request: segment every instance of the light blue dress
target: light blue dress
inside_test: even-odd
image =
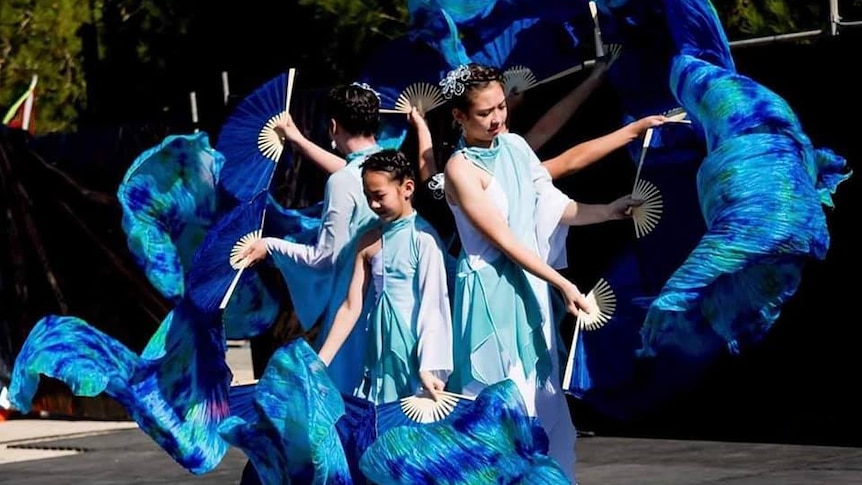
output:
[[[352,272],[357,235],[367,230],[377,221],[377,217],[367,204],[363,191],[360,167],[367,157],[382,148],[375,145],[352,153],[346,157],[347,165],[330,176],[326,184],[324,196],[324,205],[317,243],[313,245],[299,244],[279,238],[270,237],[264,238],[269,252],[285,279],[300,323],[306,330],[322,320],[317,349],[322,344],[322,340],[328,333],[338,308],[346,296]],[[356,364],[363,361],[366,344],[365,332],[366,324],[364,320],[357,323],[356,328],[329,367],[329,373],[340,392],[352,393],[361,378],[361,366]]]
[[[420,386],[419,371],[432,371],[445,381],[452,369],[452,326],[442,242],[434,229],[415,212],[409,216],[381,226],[382,248],[371,260],[375,297],[374,306],[369,319],[369,334],[364,377],[356,395],[380,404],[394,401],[415,394]]]
[[[448,383],[453,391],[476,396],[486,387],[510,378],[518,385],[530,415],[537,417],[549,436],[551,457],[557,460],[573,482],[575,430],[560,383],[558,354],[561,350],[558,324],[561,313],[551,311],[551,300],[555,295],[545,282],[528,273],[494,247],[472,224],[458,206],[450,204],[463,246],[456,277],[453,315],[454,339],[454,372]],[[554,266],[561,267],[566,260],[565,245],[566,228],[559,226],[559,221],[570,199],[553,187],[548,174],[523,138],[513,133],[497,136],[491,148],[461,147],[459,152],[492,177],[486,192],[518,241]]]

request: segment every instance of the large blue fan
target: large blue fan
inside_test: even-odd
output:
[[[384,112],[409,113],[411,103],[426,112],[440,105],[444,101],[438,83],[450,67],[439,53],[424,43],[416,41],[405,35],[389,41],[371,54],[363,67],[359,76],[360,81],[366,83],[379,93],[381,108]]]
[[[465,401],[462,409],[448,419],[420,426],[395,426],[383,432],[361,456],[359,467],[370,482],[383,485],[426,483],[447,484],[480,483],[507,483],[558,484],[568,482],[559,464],[548,456],[548,437],[536,420],[528,416],[523,399],[512,380],[505,380],[486,388],[473,400]]]
[[[437,402],[426,396],[411,396],[387,403],[377,405],[370,401],[349,395],[343,395],[345,407],[345,414],[338,423],[338,430],[346,454],[354,476],[358,476],[355,470],[366,449],[379,437],[391,429],[402,427],[415,427],[428,426],[434,423],[446,423],[461,417],[470,409],[474,399],[450,393],[442,393]]]
[[[408,6],[411,22],[411,28],[415,31],[421,29],[430,11],[443,10],[460,31],[469,31],[483,43],[497,36],[513,22],[524,19],[565,21],[577,13],[586,11],[586,1],[548,0],[540,2],[529,0],[409,0]]]
[[[263,227],[264,233],[286,238],[301,244],[315,244],[318,236],[324,203],[320,201],[310,206],[300,209],[284,208],[270,195],[268,199],[268,209]]]
[[[187,286],[190,299],[200,308],[206,311],[225,310],[226,327],[231,338],[249,337],[256,335],[271,325],[277,314],[279,307],[278,301],[269,291],[254,270],[247,270],[240,255],[243,250],[261,238],[269,192],[261,192],[249,202],[241,203],[223,217],[211,228],[196,254],[187,278]]]
[[[283,143],[274,129],[275,125],[287,115],[289,109],[295,71],[291,68],[288,73],[280,74],[258,88],[240,102],[224,124],[219,135],[216,147],[226,158],[220,183],[225,190],[239,201],[247,201],[263,190],[268,190],[275,167],[283,154]]]
[[[469,37],[465,41],[467,51],[472,60],[482,64],[494,66],[504,72],[507,90],[516,89],[521,92],[534,88],[582,70],[585,66],[585,57],[580,46],[580,40],[573,31],[566,31],[566,24],[559,22],[534,19],[522,19],[513,22],[495,37],[479,43],[477,38],[473,44],[467,44]]]
[[[342,394],[344,414],[337,422],[337,431],[355,483],[364,483],[364,478],[358,468],[359,461],[365,451],[377,438],[390,429],[404,426],[411,427],[429,425],[433,423],[446,423],[463,417],[470,410],[473,399],[450,393],[443,393],[437,403],[425,396],[412,396],[392,402],[378,405],[362,398]],[[260,414],[263,410],[256,400],[260,382],[233,386],[230,389],[230,415],[250,424],[260,420]]]

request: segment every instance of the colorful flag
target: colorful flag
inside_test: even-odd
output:
[[[31,83],[27,90],[11,107],[7,112],[3,119],[3,123],[9,127],[22,129],[34,134],[35,130],[34,120],[35,118],[35,89],[38,79],[38,75],[33,75]]]

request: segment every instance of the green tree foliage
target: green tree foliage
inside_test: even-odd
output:
[[[303,69],[299,83],[343,82],[356,74],[367,54],[384,41],[406,31],[406,2],[394,0],[301,0],[294,2],[247,0],[241,3],[163,0],[4,0],[0,6],[0,106],[8,106],[25,90],[33,74],[39,74],[37,125],[39,132],[72,130],[81,119],[109,123],[152,119],[165,114],[173,106],[187,107],[188,92],[206,83],[216,86],[220,71],[229,70],[234,78],[249,77],[247,84],[254,85],[291,65]]]
[[[4,0],[0,5],[0,106],[7,107],[25,92],[34,74],[38,74],[36,127],[40,132],[66,129],[74,123],[86,99],[86,81],[82,73],[81,40],[78,34],[81,25],[90,21],[90,11],[75,0]]]
[[[335,54],[327,59],[328,69],[342,81],[350,79],[360,67],[367,55],[383,42],[401,35],[407,31],[407,2],[403,0],[384,0],[368,1],[346,0],[299,0],[299,4],[311,11],[316,20],[324,25],[333,25],[337,27],[325,35],[315,39],[322,51]],[[349,59],[354,61],[345,63]]]
[[[828,0],[801,1],[775,0],[714,0],[714,4],[719,13],[729,37],[733,40],[762,36],[783,34],[819,28],[823,28],[828,18]]]
[[[188,116],[188,92],[198,90],[200,100],[214,99],[221,103],[219,72],[229,71],[233,92],[243,93],[289,67],[300,68],[297,87],[313,87],[353,80],[370,53],[384,42],[407,31],[406,0],[245,0],[239,3],[191,0],[1,0],[0,5],[0,106],[8,106],[25,90],[33,74],[39,75],[36,123],[39,132],[74,129],[81,122],[113,123],[152,120],[162,116]],[[713,0],[731,40],[828,27],[828,0]],[[862,14],[862,0],[840,0],[843,15],[852,21]]]

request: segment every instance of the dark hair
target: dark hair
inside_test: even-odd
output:
[[[353,84],[333,88],[329,93],[327,101],[327,113],[332,118],[348,132],[357,135],[372,136],[377,133],[380,123],[380,102],[375,92],[357,85]]]
[[[363,175],[368,171],[385,172],[390,174],[392,179],[401,182],[408,179],[412,180],[416,180],[414,168],[402,151],[395,149],[385,149],[368,156],[361,166]]]
[[[464,87],[463,92],[459,95],[454,95],[449,101],[451,107],[456,108],[462,111],[467,111],[470,105],[470,100],[469,95],[472,91],[486,88],[493,82],[498,82],[502,85],[504,81],[503,73],[497,68],[476,63],[471,63],[466,66],[469,74],[465,80],[458,80]]]

